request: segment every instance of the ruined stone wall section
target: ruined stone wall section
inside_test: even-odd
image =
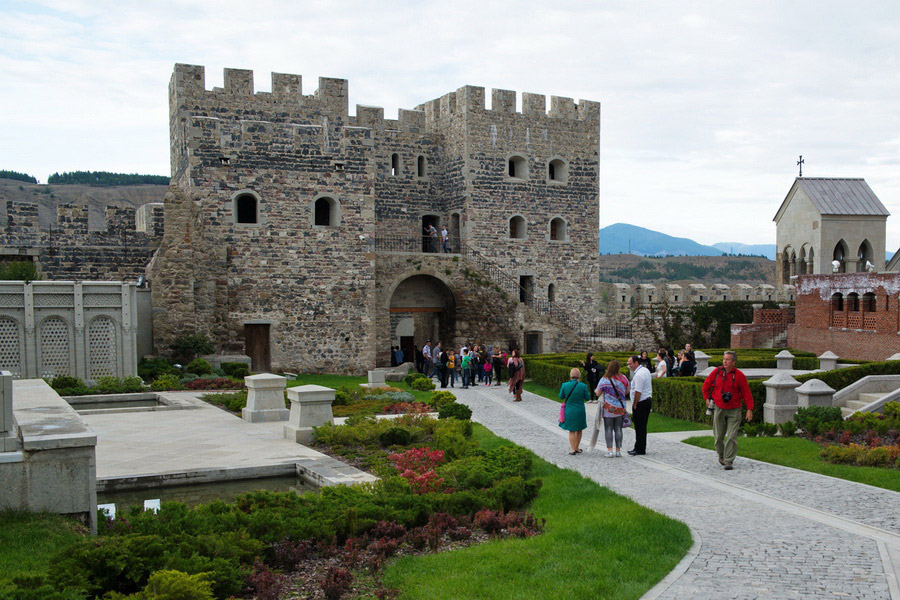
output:
[[[56,224],[46,229],[40,228],[38,218],[38,204],[7,201],[7,225],[0,230],[0,250],[4,254],[32,256],[43,280],[118,280],[133,281],[141,274],[154,251],[162,232],[162,213],[151,215],[148,232],[136,230],[135,210],[130,208],[107,206],[105,227],[98,231],[88,230],[88,205],[74,204],[58,204]]]
[[[790,285],[776,286],[764,284],[753,287],[745,284],[693,284],[686,286],[675,284],[631,284],[602,282],[601,287],[601,309],[609,316],[626,314],[636,307],[663,304],[675,307],[687,307],[696,303],[735,300],[758,302],[768,302],[787,303],[795,300],[795,287]]]

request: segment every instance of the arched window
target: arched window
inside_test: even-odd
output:
[[[417,177],[426,177],[426,164],[425,157],[420,154],[417,158]]]
[[[561,159],[552,159],[548,164],[548,180],[553,182],[562,183],[566,183],[568,174],[567,163]]]
[[[847,310],[853,312],[859,312],[859,295],[855,292],[847,295]]]
[[[565,220],[559,217],[555,217],[550,222],[550,240],[563,241],[567,239],[567,225]]]
[[[831,298],[832,304],[832,310],[838,312],[844,310],[844,301],[843,294],[839,293],[834,293]]]
[[[548,285],[547,293],[549,302],[555,302],[555,284],[552,283]]]
[[[814,252],[813,248],[810,248],[807,258],[807,274],[814,274]]]
[[[868,240],[864,240],[861,244],[858,250],[857,272],[865,272],[866,268],[867,262],[873,262],[873,253]]]
[[[315,200],[313,209],[314,213],[314,225],[318,226],[333,227],[338,225],[338,204],[332,197],[320,197]]]
[[[781,258],[782,266],[782,283],[789,283],[791,272],[790,252],[790,248],[785,248],[782,254]]]
[[[508,175],[510,178],[523,179],[527,179],[528,177],[527,162],[525,158],[519,155],[513,155],[508,160]]]
[[[395,153],[391,155],[391,170],[390,174],[395,177],[400,175],[400,158],[399,154]]]
[[[862,308],[863,312],[876,312],[876,297],[874,293],[869,292],[864,294],[862,298]]]
[[[846,244],[841,240],[836,245],[833,251],[833,261],[838,263],[834,272],[845,273],[846,269],[845,261],[847,252],[846,251]]]
[[[253,194],[245,193],[237,196],[234,201],[235,213],[235,222],[239,224],[259,224],[258,204],[258,200]]]
[[[513,216],[509,221],[509,237],[513,239],[526,239],[526,222],[523,216]]]
[[[800,251],[799,261],[797,270],[797,274],[806,274],[807,263],[806,252],[806,248],[807,247],[803,246]]]

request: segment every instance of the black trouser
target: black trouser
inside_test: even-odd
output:
[[[448,367],[444,366],[439,368],[439,373],[441,385],[441,388],[446,388],[448,383],[449,375],[449,371]]]
[[[643,399],[633,406],[633,422],[636,440],[633,451],[638,454],[644,454],[646,451],[647,429],[648,422],[651,409],[652,398]]]

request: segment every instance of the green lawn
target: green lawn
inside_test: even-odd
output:
[[[648,423],[648,433],[658,433],[682,431],[705,430],[711,429],[706,425],[660,415],[656,413],[652,413]],[[561,403],[561,401],[558,396],[558,389],[551,388],[528,381],[524,383],[524,390]]]
[[[900,492],[900,470],[895,469],[835,464],[827,462],[819,456],[821,446],[807,439],[794,437],[787,438],[777,437],[741,437],[738,442],[738,457],[744,457],[866,484]],[[714,446],[714,438],[708,436],[688,438],[685,443],[711,450]]]
[[[511,539],[486,543],[461,550],[434,555],[401,558],[391,563],[385,573],[386,584],[403,590],[401,599],[499,599],[520,598],[557,600],[564,598],[635,599],[641,597],[679,562],[692,544],[691,535],[686,525],[649,510],[569,470],[563,470],[535,457],[535,475],[544,481],[541,493],[530,509],[537,517],[546,519],[545,533],[528,539]],[[476,425],[475,435],[482,449],[511,443]]]
[[[28,575],[45,575],[50,562],[50,558],[85,535],[88,531],[76,521],[54,514],[1,511],[0,516],[0,579]]]

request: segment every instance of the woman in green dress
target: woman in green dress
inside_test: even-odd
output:
[[[559,396],[565,403],[564,420],[560,422],[559,426],[569,432],[570,456],[583,452],[579,447],[582,437],[583,431],[587,426],[586,420],[585,401],[590,400],[590,392],[586,384],[580,382],[581,372],[579,368],[573,368],[570,372],[570,381],[561,385]]]

